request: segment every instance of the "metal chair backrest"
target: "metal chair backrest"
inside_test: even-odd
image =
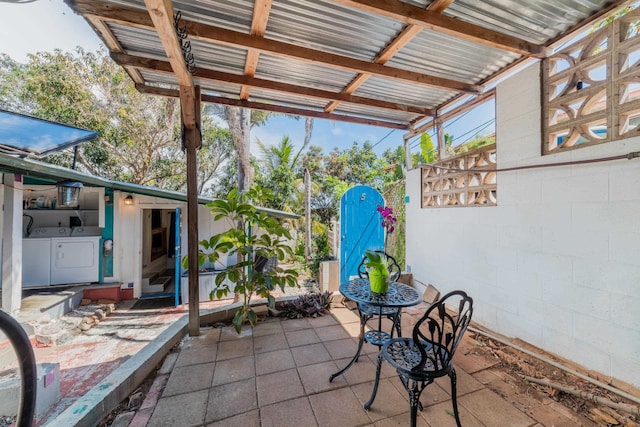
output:
[[[473,311],[473,300],[463,291],[452,291],[428,308],[423,316],[415,325],[413,331],[413,337],[414,343],[420,343],[417,347],[421,355],[421,361],[411,370],[418,374],[422,372],[433,372],[436,377],[446,374],[451,368],[452,359],[465,331],[470,323]],[[448,304],[452,311],[447,311]]]
[[[387,265],[389,272],[389,276],[390,280],[395,281],[399,278],[401,273],[401,269],[395,258],[383,251],[377,250],[372,252],[381,254],[385,257],[387,261]],[[364,264],[367,259],[366,254],[360,263],[358,267],[358,276],[361,278],[368,278],[368,273]]]

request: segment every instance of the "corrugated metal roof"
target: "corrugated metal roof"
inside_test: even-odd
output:
[[[325,0],[282,0],[274,1],[269,19],[269,23],[265,37],[274,40],[290,42],[323,51],[368,61],[372,61],[396,34],[404,27],[402,23],[373,14],[340,5],[334,2]]]
[[[242,74],[244,69],[244,65],[246,57],[246,49],[221,45],[214,45],[197,40],[191,40],[192,52],[196,61],[195,64],[196,68],[200,67],[213,70],[238,74]]]
[[[144,195],[185,202],[187,201],[187,197],[185,193],[107,179],[52,164],[30,159],[23,159],[6,155],[0,154],[0,172],[5,173],[18,173],[27,176],[45,179],[49,179],[55,182],[62,180],[69,180],[78,181],[90,186],[110,188],[120,191],[136,194]],[[269,208],[256,207],[257,210],[264,212],[271,216],[283,218],[299,218],[299,215]],[[206,204],[215,199],[204,197],[198,197],[198,204]]]
[[[463,81],[476,83],[502,68],[517,59],[520,55],[488,46],[484,46],[473,42],[438,32],[424,29],[387,63],[390,66],[405,69],[419,71],[426,74]],[[442,46],[448,46],[444,50]]]
[[[154,31],[135,27],[122,25],[117,23],[108,22],[107,26],[115,36],[123,50],[129,54],[140,54],[147,58],[162,59],[167,58],[165,53],[158,35]]]
[[[577,23],[585,19],[611,2],[599,0],[491,0],[487,1],[467,0],[455,0],[444,13],[462,20],[536,43],[541,44],[563,32]]]
[[[285,81],[296,85],[338,92],[345,86],[355,77],[356,73],[328,67],[303,61],[266,54],[262,54],[258,66],[256,77],[277,81]]]
[[[427,108],[435,108],[442,103],[456,94],[458,92],[452,91],[447,91],[426,86],[420,86],[380,77],[370,77],[363,85],[358,88],[355,94],[359,96],[381,99],[388,99],[392,97],[399,102],[411,105],[420,106]]]
[[[371,118],[381,120],[386,120],[395,123],[405,123],[410,122],[419,117],[419,115],[412,113],[384,109],[343,103],[335,110],[335,114],[352,115],[356,117],[367,118]]]
[[[227,83],[215,82],[208,80],[201,80],[196,78],[195,80],[201,87],[202,92],[210,95],[221,96],[228,96],[232,97],[238,94],[240,89],[240,85],[234,85]],[[178,89],[178,84],[175,76],[169,73],[158,72],[147,70],[142,70],[141,73],[145,81],[152,82],[156,85],[167,88]]]
[[[323,111],[334,100],[335,113],[373,120],[378,124],[396,126],[400,123],[407,127],[424,119],[428,113],[447,108],[447,104],[460,94],[481,92],[479,83],[487,81],[524,56],[539,57],[546,44],[598,13],[608,12],[613,3],[622,6],[624,2],[604,0],[456,0],[441,12],[442,17],[423,11],[431,4],[431,0],[403,0],[379,2],[356,0],[272,0],[264,36],[251,36],[255,0],[180,0],[173,2],[173,7],[200,37],[189,37],[196,68],[232,74],[231,83],[206,80],[197,72],[193,81],[202,85],[203,92],[238,100],[243,82],[249,100],[263,103],[261,107],[293,107],[311,112]],[[92,17],[101,17],[125,52],[133,57],[127,68],[136,68],[148,86],[176,87],[175,79],[163,72],[152,72],[147,58],[168,61],[164,47],[149,17],[143,0],[66,0],[78,11]],[[254,76],[259,80],[243,80],[248,52],[253,49],[260,53]],[[409,28],[409,35],[388,56],[384,66],[373,62]],[[300,94],[299,87],[330,92],[329,100]],[[364,105],[339,101],[345,92],[360,97]],[[395,110],[375,105],[381,101],[392,103]],[[422,109],[424,114],[406,112],[415,107]],[[116,15],[111,7],[114,3],[122,7]]]
[[[175,11],[180,11],[185,19],[191,19],[195,21],[230,29],[247,33],[250,31],[253,12],[254,0],[215,1],[209,0],[182,0],[173,2]]]
[[[312,110],[317,111],[322,111],[327,104],[327,100],[315,99],[306,96],[298,95],[293,95],[288,93],[268,91],[256,88],[251,91],[251,101],[264,102],[275,101],[282,105],[299,108],[307,107]]]

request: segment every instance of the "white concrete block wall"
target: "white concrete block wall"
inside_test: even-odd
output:
[[[407,193],[410,197],[407,214],[407,262],[417,280],[434,285],[443,293],[456,289],[466,290],[475,300],[474,320],[499,333],[520,339],[612,378],[640,387],[640,317],[637,313],[640,305],[640,159],[504,172],[498,174],[498,207],[420,209],[420,174],[418,170],[410,171],[407,178]],[[611,156],[640,150],[640,137],[545,156],[541,156],[540,67],[536,64],[500,84],[496,98],[498,167],[562,162]]]

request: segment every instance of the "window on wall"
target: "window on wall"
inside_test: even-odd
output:
[[[619,17],[567,46],[562,48],[543,61],[543,130],[542,153],[546,154],[628,138],[640,134],[640,28],[640,11],[635,9]]]

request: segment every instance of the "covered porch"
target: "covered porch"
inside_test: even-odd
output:
[[[331,1],[211,1],[196,5],[178,1],[98,2],[67,0],[73,10],[83,15],[109,47],[112,57],[127,70],[141,92],[181,98],[189,170],[196,166],[200,101],[407,130],[405,145],[407,180],[407,260],[416,278],[445,290],[466,289],[476,300],[475,322],[575,362],[600,379],[633,393],[640,384],[639,323],[635,314],[638,303],[640,232],[635,219],[640,208],[637,163],[604,163],[636,159],[640,141],[634,128],[624,124],[637,118],[637,100],[620,107],[620,118],[595,105],[611,105],[633,89],[625,79],[637,79],[637,60],[619,61],[629,68],[615,68],[619,62],[602,58],[604,47],[622,43],[618,58],[638,49],[634,31],[609,31],[606,43],[598,38],[584,55],[565,53],[572,66],[583,58],[586,65],[556,73],[566,80],[549,83],[549,58],[568,36],[584,30],[631,3],[622,1],[560,2],[551,7],[548,2],[396,1],[343,0]],[[472,173],[492,181],[475,192],[473,199],[490,201],[462,206],[448,193],[444,204],[430,200],[428,166],[413,167],[410,140],[426,130],[436,129],[440,160],[448,160],[441,124],[466,104],[480,103],[492,95],[496,97],[496,147]],[[230,415],[217,413],[225,408],[214,384],[216,368],[225,361],[224,350],[232,342],[248,353],[234,354],[256,369],[256,335],[229,338],[214,331],[201,335],[197,306],[192,300],[189,331],[194,343],[211,339],[192,370],[209,375],[210,383],[163,394],[154,409],[198,402],[193,411],[195,425],[231,420],[232,414],[253,417],[277,402],[261,399],[258,371],[242,381],[253,385],[253,399]],[[368,377],[328,386],[320,379],[304,384],[305,365],[327,374],[344,355],[330,352],[331,341],[353,340],[353,335],[323,339],[321,329],[337,325],[302,323],[305,336],[318,336],[316,341],[305,343],[327,352],[323,361],[297,363],[293,354],[306,351],[291,344],[285,327],[261,325],[253,332],[271,336],[292,354],[293,369],[305,393],[300,404],[309,410],[311,425],[331,424],[313,406],[318,399],[350,398],[349,412],[360,418],[345,425],[394,424],[395,409],[375,419],[358,408]],[[480,404],[473,415],[473,397],[487,385],[477,379],[480,389],[467,388],[466,422],[494,426]],[[189,233],[198,231],[193,177],[190,183]],[[566,133],[557,110],[580,111]],[[590,72],[602,62],[616,69],[597,82]],[[457,163],[436,165],[457,172],[470,166],[468,157]],[[521,425],[554,424],[524,413]],[[606,138],[598,137],[595,130],[607,122]],[[393,396],[397,389],[387,377],[386,390]],[[558,93],[561,86],[569,88],[566,103]],[[483,372],[468,368],[469,377]],[[438,188],[438,197],[450,189]],[[349,320],[342,329],[349,334]]]

